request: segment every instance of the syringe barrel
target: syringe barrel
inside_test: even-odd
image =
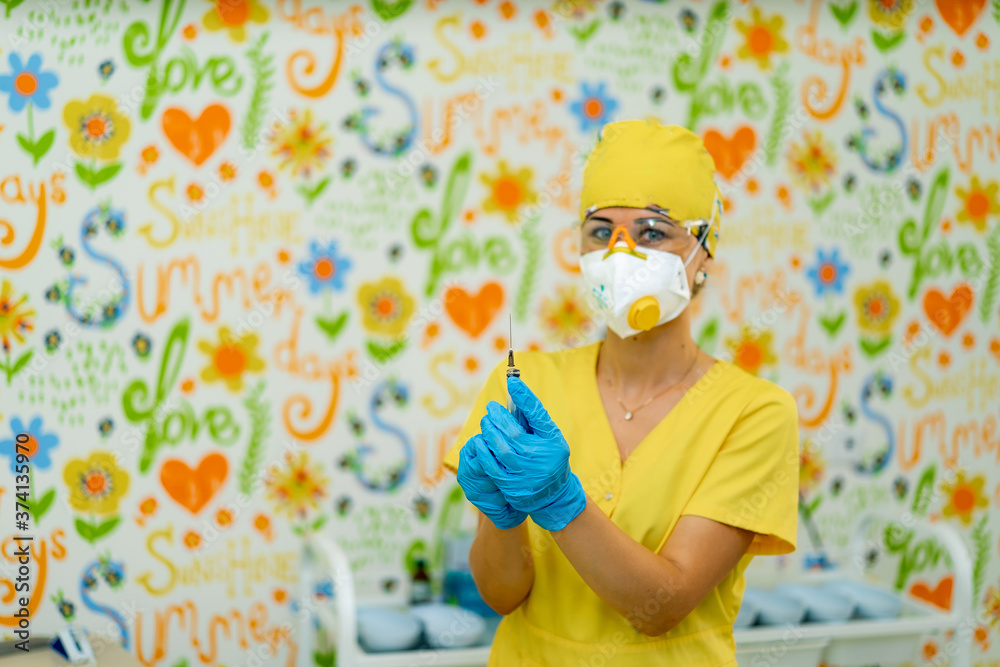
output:
[[[516,417],[517,413],[517,409],[511,398],[508,389],[506,398],[507,402],[507,408],[510,413]],[[520,370],[509,366],[506,370],[506,377],[520,377]]]

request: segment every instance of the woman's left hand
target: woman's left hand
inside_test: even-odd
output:
[[[529,513],[537,524],[546,530],[560,530],[586,508],[587,497],[577,476],[570,470],[569,461],[570,450],[567,442],[539,400],[519,378],[509,377],[507,381],[509,394],[520,415],[520,423],[499,403],[492,401],[487,405],[487,414],[481,421],[481,431],[492,456],[482,456],[481,467],[494,481],[513,508]]]

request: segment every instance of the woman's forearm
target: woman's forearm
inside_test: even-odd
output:
[[[503,530],[498,528],[486,516],[480,515],[479,527],[470,552],[470,568],[480,594],[488,605],[498,613],[507,614],[513,611],[524,601],[531,589],[534,578],[534,567],[526,522],[512,529]]]
[[[654,636],[667,632],[686,615],[692,605],[685,598],[686,592],[681,584],[681,573],[666,560],[634,540],[610,520],[589,497],[586,509],[563,529],[552,533],[554,539],[573,566],[584,580],[598,595],[627,619],[641,632]]]

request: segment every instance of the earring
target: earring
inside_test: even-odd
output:
[[[694,280],[694,284],[698,287],[702,287],[706,281],[707,277],[707,273],[702,270],[697,273]]]

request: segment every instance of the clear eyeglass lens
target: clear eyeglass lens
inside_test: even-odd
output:
[[[641,219],[622,225],[616,225],[602,220],[585,220],[581,225],[581,244],[583,250],[592,250],[607,246],[614,236],[617,243],[621,238],[621,232],[617,229],[622,226],[637,246],[648,248],[670,250],[687,247],[692,237],[691,233],[683,226],[661,219]]]

